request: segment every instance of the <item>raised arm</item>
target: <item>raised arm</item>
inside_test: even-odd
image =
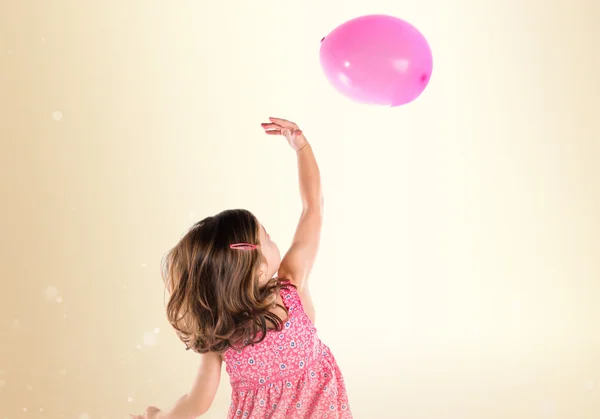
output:
[[[290,248],[282,260],[279,271],[279,276],[289,279],[298,289],[300,293],[307,293],[307,281],[316,258],[320,240],[323,215],[323,196],[319,168],[311,146],[302,132],[295,123],[276,118],[270,118],[271,124],[262,124],[268,134],[283,135],[297,154],[299,186],[302,208],[298,224]]]
[[[195,381],[190,392],[180,398],[170,410],[162,411],[157,415],[157,419],[195,419],[207,412],[213,401],[219,385],[221,376],[222,359],[219,354],[212,353],[200,354],[201,361]]]
[[[281,277],[289,277],[298,288],[302,292],[307,284],[308,279],[316,258],[320,241],[323,213],[323,201],[319,169],[311,145],[307,143],[302,149],[297,152],[299,185],[302,204],[302,208],[291,246],[281,261],[280,272]]]

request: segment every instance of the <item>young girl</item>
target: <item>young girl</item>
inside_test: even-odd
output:
[[[270,122],[261,124],[268,135],[283,135],[297,154],[302,211],[291,247],[281,260],[278,248],[265,229],[250,212],[243,210],[228,210],[198,222],[169,253],[165,261],[165,282],[170,295],[166,314],[181,340],[191,349],[200,354],[200,365],[195,382],[189,392],[178,400],[170,410],[163,411],[150,406],[144,415],[131,415],[135,419],[191,419],[203,415],[211,406],[219,384],[223,361],[232,387],[231,405],[227,417],[245,419],[313,418],[352,419],[342,375],[330,350],[318,337],[314,325],[315,312],[307,283],[317,252],[322,221],[323,203],[318,165],[310,145],[296,124],[282,119],[270,118]]]

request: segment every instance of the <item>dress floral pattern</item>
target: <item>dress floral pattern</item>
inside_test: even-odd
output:
[[[330,349],[318,338],[316,329],[304,310],[296,288],[290,287],[281,289],[282,298],[289,314],[282,331],[270,331],[261,343],[238,350],[231,348],[224,353],[224,359],[232,388],[231,406],[228,415],[228,419],[314,419],[352,419],[343,377]]]

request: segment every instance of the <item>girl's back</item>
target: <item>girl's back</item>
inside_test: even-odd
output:
[[[232,400],[228,418],[333,418],[348,419],[352,417],[349,408],[344,381],[336,362],[328,347],[320,341],[314,326],[304,310],[298,293],[292,285],[281,289],[282,301],[289,313],[281,331],[270,330],[262,342],[238,350],[231,348],[226,351],[223,356],[232,386]]]
[[[282,119],[270,118],[270,122],[261,124],[267,134],[284,136],[297,155],[302,211],[290,246],[282,259],[279,249],[257,218],[247,210],[227,210],[196,223],[168,254],[164,261],[164,280],[170,296],[167,306],[167,317],[186,347],[200,354],[199,368],[192,389],[180,398],[171,409],[163,411],[151,406],[144,416],[136,415],[133,419],[191,419],[204,415],[212,404],[221,380],[222,365],[225,361],[233,392],[228,418],[259,419],[310,419],[325,418],[352,419],[342,375],[328,347],[321,342],[314,326],[314,310],[307,285],[308,278],[317,255],[323,214],[323,203],[319,170],[312,148],[296,124]]]

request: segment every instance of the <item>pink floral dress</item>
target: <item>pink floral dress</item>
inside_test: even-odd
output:
[[[313,324],[305,312],[298,294],[295,288],[281,289],[281,296],[289,314],[282,331],[270,331],[262,342],[253,346],[248,346],[241,350],[229,349],[223,355],[232,388],[232,399],[228,419],[283,419],[310,419],[314,418],[343,419],[352,419],[343,378],[339,368],[329,348],[321,342]]]

